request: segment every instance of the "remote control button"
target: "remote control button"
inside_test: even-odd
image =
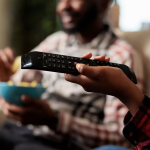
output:
[[[103,66],[103,62],[100,62],[100,65]]]
[[[75,67],[77,64],[77,62],[74,62]]]
[[[47,56],[44,52],[43,57],[43,58],[47,58]]]
[[[97,66],[101,66],[101,65],[100,61],[96,61]]]
[[[91,60],[90,62],[90,66],[96,66],[97,65],[96,62],[97,61]]]
[[[48,61],[51,62],[52,60],[52,58],[48,58]]]
[[[98,65],[99,63],[100,65],[100,61],[96,61]]]
[[[48,57],[51,57],[53,55],[49,54],[48,53]]]
[[[48,63],[48,66],[51,67],[53,65],[50,63]]]
[[[120,68],[120,64],[116,64],[118,68],[119,66]]]
[[[47,64],[47,60],[44,59],[44,65],[46,68]]]
[[[74,57],[71,57],[71,60],[74,60]]]
[[[62,66],[59,64],[57,64],[57,68],[60,68]]]
[[[72,67],[71,65],[70,65],[68,65],[68,69],[70,69],[71,71]]]
[[[65,69],[67,67],[64,65],[62,65],[62,69]]]
[[[56,68],[56,64],[53,64],[53,67]]]
[[[55,56],[58,58],[60,58],[60,55]]]
[[[56,62],[56,59],[54,58],[51,60],[54,62]]]
[[[41,60],[43,58],[39,57],[38,56],[38,60]]]
[[[65,60],[61,60],[62,63],[65,63]]]
[[[66,57],[62,56],[60,57],[63,59]]]
[[[54,54],[52,54],[52,57],[55,58],[57,56]]]
[[[83,61],[82,57],[81,59],[80,57],[80,61]]]
[[[57,59],[57,62],[60,63],[61,62],[60,59]]]
[[[67,60],[70,60],[71,58],[67,56]]]
[[[76,70],[76,66],[75,68],[73,65],[72,70]]]
[[[93,66],[94,62],[95,64],[94,60],[90,60],[90,62]]]
[[[68,64],[72,64],[72,62],[70,61],[68,61]]]
[[[113,64],[113,67],[117,67],[116,64]]]
[[[105,66],[109,66],[109,63],[108,62],[104,62]]]
[[[75,57],[74,60],[78,60],[79,59]]]
[[[109,63],[109,67],[110,66],[114,67],[114,64],[113,63]]]
[[[105,62],[101,62],[101,66],[105,66],[106,65]]]

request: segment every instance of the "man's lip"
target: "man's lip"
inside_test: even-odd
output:
[[[73,20],[73,16],[69,15],[64,15],[62,16],[61,16],[63,24],[64,23],[72,22]]]

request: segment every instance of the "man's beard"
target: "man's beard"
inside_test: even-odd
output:
[[[83,31],[85,28],[86,28],[96,20],[99,14],[99,11],[96,5],[93,5],[93,6],[89,8],[89,9],[85,15],[75,26],[76,27],[70,28],[66,28],[62,25],[63,30],[67,33],[70,34],[72,34]]]

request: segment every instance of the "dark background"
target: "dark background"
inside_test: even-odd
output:
[[[54,32],[59,30],[60,28],[60,24],[57,16],[55,12],[55,10],[57,2],[56,0],[11,0],[9,4],[10,4],[9,8],[11,17],[10,24],[11,31],[10,36],[10,42],[11,40],[10,47],[11,47],[15,50],[17,55],[20,55],[25,53],[31,50],[36,46],[44,39],[49,35]]]

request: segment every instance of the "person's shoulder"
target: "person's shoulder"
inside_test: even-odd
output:
[[[108,54],[111,59],[111,61],[119,63],[127,64],[125,65],[131,66],[131,62],[133,62],[133,58],[138,58],[139,56],[139,55],[135,49],[126,41],[122,39],[117,38],[119,39],[117,39],[113,42],[109,48]]]
[[[59,31],[57,32],[56,32],[52,34],[49,36],[44,40],[34,49],[32,50],[34,51],[38,51],[49,52],[55,50],[57,50],[60,46],[61,48],[62,44],[66,43],[67,39],[68,39],[68,35],[64,32],[63,31]]]
[[[134,53],[135,51],[135,49],[126,41],[122,39],[118,38],[115,40],[116,41],[112,43],[110,47],[110,49],[116,51],[121,52],[124,53],[122,52],[130,53]]]

